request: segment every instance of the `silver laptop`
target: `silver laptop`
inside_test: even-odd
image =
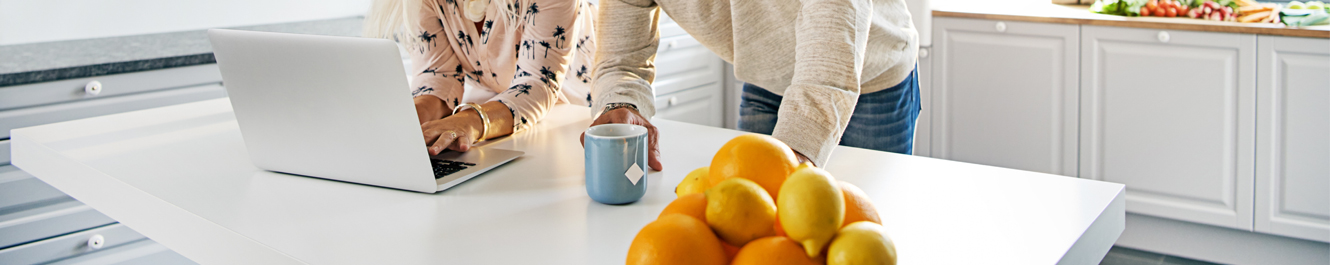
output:
[[[221,74],[252,162],[259,168],[277,172],[429,193],[447,189],[521,156],[523,152],[478,146],[465,153],[446,151],[432,157],[428,153],[414,107],[398,48],[394,42],[381,39],[322,36],[212,29],[208,33]]]

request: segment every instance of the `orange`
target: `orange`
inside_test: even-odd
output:
[[[721,147],[712,160],[709,171],[708,179],[713,187],[726,179],[738,177],[751,180],[762,186],[772,198],[777,198],[779,190],[787,176],[795,170],[797,165],[797,159],[794,153],[786,144],[771,136],[760,134],[746,134],[734,138]]]
[[[669,214],[676,213],[687,215],[696,218],[701,221],[706,222],[705,213],[707,202],[705,193],[695,193],[682,196],[677,198],[665,207],[660,214],[658,218]]]
[[[726,264],[728,260],[721,243],[706,223],[683,214],[667,214],[648,224],[640,230],[631,243],[628,253],[626,263],[630,265],[639,264],[678,264],[719,265]]]
[[[844,220],[841,227],[843,227],[855,222],[862,221],[866,221],[878,224],[882,224],[880,216],[872,202],[862,190],[852,184],[842,181],[838,183],[843,195],[845,204],[844,205],[845,211]]]
[[[812,258],[807,257],[803,248],[796,242],[786,237],[775,236],[758,239],[750,242],[744,246],[733,260],[732,264],[736,265],[759,264],[770,264],[774,265],[779,264],[814,265],[821,263]]]
[[[783,236],[781,237],[787,236],[781,224],[779,217],[779,215],[778,214],[774,222],[773,227],[776,233],[776,236]]]

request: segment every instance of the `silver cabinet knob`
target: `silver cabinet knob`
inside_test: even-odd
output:
[[[1005,32],[1007,28],[1007,25],[1003,22],[997,22],[995,25],[995,30],[998,32]]]
[[[95,81],[91,81],[85,85],[85,89],[84,91],[86,95],[90,96],[94,96],[98,94],[102,91],[102,84],[98,81],[93,80]]]
[[[918,54],[919,58],[927,58],[929,55],[929,50],[926,48],[921,48],[918,50]]]
[[[96,234],[89,238],[86,244],[89,250],[96,250],[102,248],[105,243],[104,235]]]
[[[678,98],[676,97],[671,97],[667,99],[667,106],[673,106],[677,104],[678,102]]]
[[[668,42],[664,44],[664,50],[667,51],[675,49],[678,45],[678,41],[677,40],[673,40]]]
[[[1157,38],[1160,42],[1164,43],[1168,43],[1170,41],[1171,37],[1169,33],[1165,31],[1161,31],[1157,33]]]

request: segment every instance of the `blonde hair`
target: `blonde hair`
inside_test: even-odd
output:
[[[417,40],[410,36],[422,30],[419,28],[421,8],[428,8],[440,18],[444,18],[444,14],[435,0],[374,0],[365,18],[362,33],[363,37],[396,39],[400,42],[413,43]],[[517,11],[510,9],[516,0],[489,0],[493,4],[499,4],[503,6],[498,9],[512,17]],[[394,38],[405,32],[406,37]],[[454,0],[460,3],[467,0]],[[517,6],[518,10],[525,6]],[[519,23],[506,23],[510,25]]]

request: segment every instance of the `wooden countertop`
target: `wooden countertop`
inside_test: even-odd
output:
[[[1063,5],[1053,4],[1048,0],[1017,0],[995,1],[955,0],[937,0],[931,3],[933,16],[1033,22],[1073,24],[1142,28],[1220,32],[1319,38],[1330,38],[1330,26],[1296,27],[1287,27],[1281,24],[1222,22],[1185,18],[1141,17],[1129,17],[1098,14],[1090,12],[1087,5]]]

